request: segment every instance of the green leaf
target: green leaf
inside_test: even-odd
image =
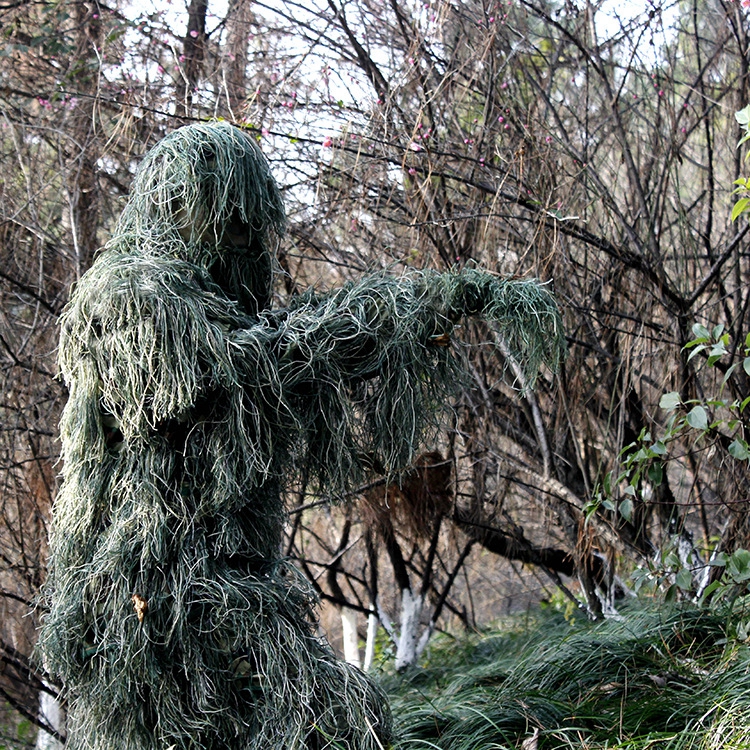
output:
[[[722,386],[725,385],[733,373],[736,369],[738,363],[735,363],[729,367],[722,380]]]
[[[680,396],[678,392],[670,392],[663,395],[662,396],[659,403],[659,407],[668,411],[673,410],[681,404]]]
[[[706,346],[703,344],[699,344],[693,349],[688,357],[688,361],[689,361],[695,356],[702,351],[706,349]]]
[[[745,107],[739,111],[735,112],[735,118],[738,123],[742,126],[747,126],[750,122],[750,104]]]
[[[657,441],[649,448],[653,454],[662,456],[667,454],[667,449],[662,441]]]
[[[663,480],[663,468],[661,462],[655,462],[648,468],[647,475],[652,484],[657,487],[660,486]]]
[[[586,522],[588,522],[592,516],[596,513],[601,504],[601,500],[599,496],[598,498],[590,501],[584,506],[583,510],[585,517]]]
[[[734,582],[739,583],[750,580],[750,552],[744,549],[740,548],[731,555],[728,562],[727,569],[728,574],[730,575]]]
[[[695,323],[692,327],[692,332],[696,339],[710,340],[710,333],[706,327],[699,323]]]
[[[626,521],[631,522],[634,507],[632,501],[628,496],[620,502],[619,507],[619,511],[620,513]]]
[[[694,347],[699,344],[708,342],[710,338],[706,337],[701,337],[688,341],[683,347],[683,349],[689,349]]]
[[[728,559],[727,555],[723,552],[719,552],[709,561],[709,566],[714,567],[725,567],[727,563]]]
[[[750,356],[749,356],[744,359],[743,364],[743,368],[748,375],[750,375]]]
[[[742,198],[735,203],[730,216],[730,221],[734,222],[747,208],[750,203],[750,198]]]
[[[704,590],[698,603],[700,607],[703,605],[707,598],[711,596],[718,588],[725,586],[719,581],[712,581]]]
[[[738,621],[736,627],[736,633],[738,640],[742,641],[746,641],[750,633],[750,622],[746,622]]]
[[[693,580],[692,579],[692,575],[690,571],[683,568],[683,569],[678,572],[675,579],[675,583],[677,587],[684,591],[689,591],[692,587]]]
[[[708,418],[706,410],[701,406],[697,404],[687,415],[687,421],[690,426],[698,430],[705,431],[708,427]]]
[[[728,447],[728,451],[733,458],[742,461],[750,458],[750,450],[747,443],[740,438],[736,438]]]
[[[722,356],[727,353],[726,345],[725,345],[724,341],[719,341],[711,347],[709,354],[710,357],[718,358]]]

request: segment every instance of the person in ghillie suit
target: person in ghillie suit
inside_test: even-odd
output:
[[[542,362],[555,365],[564,346],[559,315],[549,291],[534,281],[503,280],[478,268],[446,273],[416,272],[397,278],[375,273],[327,294],[306,293],[282,309],[271,309],[275,249],[286,222],[281,197],[265,159],[251,136],[226,122],[186,126],[168,135],[145,156],[112,239],[75,288],[62,319],[59,366],[71,393],[61,421],[63,483],[54,508],[50,564],[39,648],[49,672],[63,681],[68,707],[68,750],[312,750],[329,747],[368,750],[387,747],[391,739],[390,713],[382,693],[364,673],[340,661],[315,633],[313,589],[281,554],[284,488],[303,470],[321,492],[337,493],[359,481],[374,464],[391,473],[408,466],[426,429],[460,380],[461,368],[446,339],[463,315],[480,315],[494,322],[531,380]]]

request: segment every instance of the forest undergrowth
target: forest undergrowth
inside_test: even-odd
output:
[[[441,750],[555,750],[565,748],[587,750],[621,749],[634,750],[737,750],[750,747],[750,647],[743,624],[750,604],[747,600],[738,607],[704,608],[686,604],[671,607],[639,602],[622,609],[621,616],[593,623],[550,606],[505,620],[496,629],[458,640],[445,636],[436,639],[422,667],[400,677],[390,675],[385,680],[398,726],[398,749],[437,748]]]

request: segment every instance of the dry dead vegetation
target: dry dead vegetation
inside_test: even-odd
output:
[[[734,113],[748,103],[748,17],[738,1],[655,2],[643,14],[604,25],[597,3],[532,0],[407,3],[354,0],[322,4],[230,2],[224,15],[196,0],[185,14],[166,13],[167,6],[141,16],[123,3],[11,3],[1,7],[0,208],[0,505],[3,515],[0,537],[0,634],[4,668],[0,683],[8,700],[36,717],[38,681],[26,676],[36,614],[21,620],[44,575],[46,520],[56,488],[56,425],[65,394],[55,375],[56,321],[70,288],[108,236],[141,154],[168,130],[189,120],[222,116],[256,133],[284,190],[290,225],[281,252],[275,304],[282,306],[309,286],[332,288],[368,270],[441,269],[474,263],[502,274],[548,280],[564,312],[569,354],[560,375],[544,372],[534,391],[526,391],[497,331],[479,324],[462,327],[449,343],[467,366],[468,384],[412,474],[386,489],[377,474],[345,503],[331,508],[302,481],[291,498],[287,553],[299,559],[335,612],[354,610],[361,640],[371,613],[391,628],[395,644],[405,634],[423,639],[442,623],[480,625],[503,610],[507,565],[522,566],[550,586],[561,584],[596,618],[612,607],[630,572],[642,566],[677,597],[690,598],[704,585],[703,565],[717,548],[729,552],[748,543],[748,461],[733,445],[747,438],[747,412],[734,407],[750,394],[744,362],[750,300],[747,220],[730,221],[733,181],[744,173]],[[663,393],[679,394],[671,412],[659,406]],[[688,351],[681,347],[702,336],[706,341]]]

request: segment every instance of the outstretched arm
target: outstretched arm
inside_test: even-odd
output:
[[[447,345],[454,326],[466,315],[480,317],[496,323],[508,350],[524,369],[527,383],[532,383],[542,362],[554,367],[563,353],[564,341],[558,309],[550,292],[536,281],[506,280],[479,269],[465,269],[457,273],[415,273],[399,278],[373,275],[326,295],[304,295],[290,309],[266,316],[260,328],[273,329],[272,344],[281,409],[295,415],[306,440],[310,467],[327,483],[340,487],[369,461],[388,470],[407,466],[425,431],[462,379],[461,365]],[[259,359],[250,352],[257,346],[260,327],[232,333],[232,343],[247,352],[254,363]],[[337,476],[329,476],[333,466]]]
[[[565,344],[559,312],[553,297],[545,286],[534,280],[503,279],[483,270],[471,268],[455,272],[414,273],[398,278],[381,275],[370,276],[325,295],[304,294],[292,307],[277,314],[278,338],[276,345],[282,372],[289,383],[319,378],[334,370],[344,380],[358,381],[382,376],[395,359],[407,354],[404,364],[434,359],[448,343],[453,328],[464,316],[479,317],[496,324],[510,353],[520,362],[527,380],[533,382],[542,363],[555,368],[564,352]]]

